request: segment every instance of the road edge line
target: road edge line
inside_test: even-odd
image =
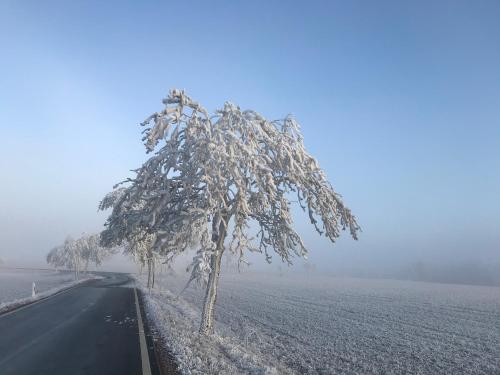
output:
[[[151,375],[151,368],[149,358],[148,350],[146,342],[146,339],[144,331],[144,327],[139,304],[137,293],[137,288],[134,288],[135,301],[136,307],[137,317],[139,336],[140,350],[141,354],[142,370],[142,375]]]

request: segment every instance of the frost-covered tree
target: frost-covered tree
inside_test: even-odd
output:
[[[63,267],[74,271],[75,275],[75,279],[78,279],[81,271],[87,271],[89,263],[95,264],[95,266],[99,266],[103,260],[110,256],[116,249],[108,249],[100,246],[100,239],[99,234],[88,235],[84,235],[76,240],[70,237],[67,237],[63,244],[53,248],[47,255],[46,259],[47,263],[52,265],[57,268]]]
[[[147,265],[148,277],[147,286],[153,288],[155,284],[156,264],[161,261],[159,254],[153,251],[153,246],[155,238],[154,234],[146,234],[129,239],[124,245],[124,254],[129,255],[134,261],[142,266]]]
[[[191,268],[191,280],[205,281],[207,285],[200,329],[201,334],[213,333],[213,315],[222,256],[225,250],[235,253],[242,259],[246,251],[262,252],[270,263],[273,250],[285,263],[290,263],[293,256],[306,257],[307,251],[303,241],[293,228],[291,204],[294,200],[305,211],[316,230],[333,241],[347,228],[356,240],[359,227],[354,217],[334,190],[316,160],[305,150],[298,124],[290,115],[281,120],[269,121],[253,110],[242,110],[237,106],[228,102],[212,116],[206,110],[182,91],[172,90],[164,102],[165,108],[144,120],[144,141],[148,152],[156,152],[136,171],[136,176],[126,181],[126,192],[113,206],[103,237],[108,244],[116,244],[132,235],[143,233],[156,235],[152,249],[162,255],[177,254],[189,248],[198,249]],[[257,228],[254,235],[251,228]]]
[[[153,251],[153,246],[156,238],[155,234],[148,231],[146,227],[137,226],[122,230],[118,242],[114,237],[110,236],[110,231],[104,231],[101,235],[101,244],[105,247],[112,247],[116,245],[122,245],[124,254],[129,256],[138,264],[142,267],[147,264],[148,276],[147,287],[154,287],[156,264],[161,261],[161,255],[157,252]],[[115,207],[114,216],[111,216],[108,224],[116,229],[124,223],[116,223],[116,227],[111,221],[118,217],[122,219],[129,216],[133,216],[137,210],[141,209],[145,203],[141,201],[132,203],[128,200],[129,194],[127,188],[119,187],[107,194],[99,204],[99,209],[104,210]]]
[[[47,255],[47,263],[57,268],[61,268],[63,267],[74,271],[75,279],[78,279],[81,269],[82,261],[82,257],[78,248],[77,243],[73,238],[67,237],[63,244],[53,248]]]
[[[84,271],[87,272],[89,264],[94,264],[95,268],[101,265],[103,261],[110,257],[114,253],[116,252],[116,248],[106,248],[100,245],[100,234],[94,234],[90,235],[84,235],[76,241],[81,256],[84,263]]]

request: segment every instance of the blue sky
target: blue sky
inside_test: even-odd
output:
[[[101,197],[145,159],[138,123],[161,106],[161,100],[172,87],[182,88],[212,111],[228,100],[276,119],[292,112],[302,125],[306,146],[327,172],[329,178],[358,217],[363,229],[359,243],[344,238],[334,247],[316,236],[301,217],[296,222],[311,249],[311,261],[324,266],[383,265],[419,260],[500,262],[500,3],[496,1],[454,1],[302,2],[254,1],[250,2],[4,1],[0,2],[0,83],[0,123],[2,139],[0,162],[3,177],[0,186],[0,258],[39,262],[49,248],[69,235],[98,230],[106,217],[95,210]]]

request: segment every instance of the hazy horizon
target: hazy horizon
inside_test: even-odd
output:
[[[0,4],[1,58],[0,123],[3,140],[0,162],[4,177],[0,189],[0,257],[5,264],[41,266],[48,251],[69,236],[100,231],[108,213],[97,213],[97,205],[104,195],[146,160],[139,123],[163,106],[161,101],[172,87],[181,88],[211,111],[229,101],[273,119],[292,113],[302,126],[306,147],[326,172],[330,181],[357,217],[363,231],[357,243],[344,234],[334,246],[315,232],[304,215],[296,216],[296,225],[310,250],[309,262],[322,272],[363,270],[382,273],[421,263],[430,267],[470,265],[500,265],[500,44],[499,3],[455,1],[405,3],[390,1],[371,3],[312,2],[283,4],[278,2],[162,4],[126,2],[27,2],[5,1]],[[276,270],[281,264],[276,256],[272,266],[264,266],[264,258],[251,257],[256,269]],[[106,265],[107,269],[130,269],[126,260],[116,260]]]

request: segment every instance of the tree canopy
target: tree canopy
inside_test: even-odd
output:
[[[253,110],[243,110],[228,101],[210,117],[207,110],[184,93],[174,89],[164,101],[165,108],[148,117],[141,125],[145,127],[143,139],[147,152],[153,154],[141,167],[135,170],[135,176],[123,182],[101,202],[101,208],[113,207],[101,237],[104,246],[120,245],[124,241],[153,238],[151,246],[155,253],[171,258],[189,248],[199,249],[193,260],[191,280],[214,281],[209,290],[216,288],[222,252],[227,248],[242,259],[246,251],[261,252],[270,262],[273,250],[284,262],[290,263],[293,255],[306,257],[307,250],[301,238],[293,228],[291,209],[292,201],[296,201],[305,212],[318,233],[327,236],[333,243],[343,230],[348,230],[355,240],[360,229],[355,218],[328,181],[325,174],[316,161],[305,149],[298,123],[290,116],[272,122]],[[253,236],[251,227],[258,228]]]

